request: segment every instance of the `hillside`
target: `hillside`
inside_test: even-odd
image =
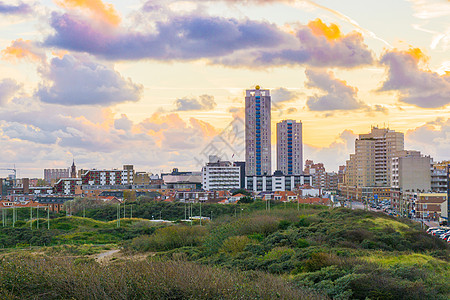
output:
[[[119,229],[115,220],[107,222],[77,217],[64,217],[51,220],[51,229],[29,230],[29,224],[23,224],[23,228],[0,228],[0,244],[7,247],[0,268],[1,278],[14,278],[22,283],[19,288],[10,281],[0,283],[0,294],[18,298],[31,297],[30,291],[39,289],[36,278],[48,285],[49,298],[71,298],[82,299],[91,282],[97,282],[105,294],[99,298],[114,294],[113,299],[148,297],[161,299],[212,298],[236,299],[239,290],[243,299],[255,298],[264,299],[312,299],[316,298],[355,299],[448,299],[450,295],[450,254],[450,249],[444,242],[425,233],[416,223],[362,210],[334,209],[304,205],[300,207],[279,205],[269,211],[251,204],[240,206],[241,212],[236,213],[230,208],[202,226],[181,224],[157,225],[145,219],[123,219]],[[105,264],[94,261],[91,254],[118,247],[122,248],[122,257],[115,257]],[[37,244],[33,240],[46,241],[47,247],[33,248],[18,256],[13,240],[22,247]],[[106,285],[86,273],[110,277],[112,282]],[[124,258],[147,255],[147,261],[139,262]],[[17,266],[23,273],[12,275],[12,265]],[[65,287],[56,284],[63,279],[71,284]],[[121,297],[113,293],[125,288]],[[177,217],[184,209],[180,206],[180,211],[173,211]],[[151,288],[147,285],[158,285],[161,289]],[[60,272],[67,274],[67,278],[61,278]],[[74,286],[78,290],[79,296],[74,293]],[[58,272],[48,271],[56,267]],[[206,281],[202,273],[209,275]],[[95,244],[109,244],[100,247]]]

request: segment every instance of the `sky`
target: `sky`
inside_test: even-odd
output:
[[[243,160],[242,127],[245,91],[258,85],[272,92],[272,162],[275,171],[276,122],[286,119],[301,121],[303,125],[304,158],[324,163],[327,171],[336,171],[354,151],[354,142],[358,135],[369,132],[372,126],[385,127],[405,133],[405,148],[420,151],[438,161],[450,159],[450,0],[387,0],[371,1],[349,0],[240,0],[207,1],[146,0],[52,0],[32,1],[0,1],[0,169],[17,167],[17,177],[43,177],[43,168],[68,168],[74,159],[78,168],[119,169],[125,164],[134,164],[136,170],[157,173],[174,169],[199,171],[208,154],[222,154],[230,160]],[[10,171],[0,170],[0,177],[6,177]]]

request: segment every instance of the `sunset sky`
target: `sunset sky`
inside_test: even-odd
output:
[[[43,168],[68,168],[74,158],[78,168],[120,168],[124,164],[134,164],[137,170],[157,173],[177,167],[182,170],[201,170],[195,161],[210,142],[235,118],[243,118],[245,90],[259,85],[272,91],[272,138],[275,150],[275,122],[285,119],[302,120],[303,126],[304,158],[324,163],[328,171],[336,171],[354,150],[354,141],[357,134],[370,132],[371,126],[388,127],[405,133],[405,148],[420,151],[438,161],[450,158],[450,0],[371,1],[347,0],[294,1],[246,0],[210,1],[130,0],[126,1],[76,0],[43,0],[39,1],[0,1],[0,112],[1,168],[18,167],[18,177],[43,177]],[[8,171],[1,171],[0,177],[8,176]]]

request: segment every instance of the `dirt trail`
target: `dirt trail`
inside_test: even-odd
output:
[[[121,250],[116,249],[114,250],[112,250],[98,254],[95,259],[99,262],[105,262],[111,257],[115,254],[119,252]]]

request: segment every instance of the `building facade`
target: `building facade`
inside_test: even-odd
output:
[[[228,161],[222,161],[216,156],[209,156],[209,162],[202,169],[202,188],[207,191],[218,190],[226,190],[239,189],[241,185],[240,182],[240,167],[235,165]]]
[[[83,185],[129,185],[133,184],[134,172],[132,165],[124,165],[123,170],[94,170],[96,169],[85,171],[81,178]]]
[[[81,185],[82,181],[82,179],[76,178],[63,178],[59,180],[58,181],[54,187],[55,194],[66,195],[75,195],[76,193],[76,187]]]
[[[57,182],[59,179],[64,178],[69,178],[70,176],[70,172],[69,168],[64,168],[66,169],[44,169],[44,180],[49,184],[50,184]]]
[[[271,174],[271,98],[269,90],[262,90],[257,85],[255,89],[246,91],[245,104],[245,126],[246,160],[246,176],[258,176]]]
[[[359,188],[366,187],[390,187],[391,181],[392,160],[396,153],[404,150],[404,134],[387,128],[372,127],[371,132],[367,134],[361,134],[355,141],[355,154],[351,154],[349,159],[346,164],[343,189],[348,193],[354,193],[357,199],[362,196],[357,192]]]
[[[254,192],[261,192],[284,191],[292,191],[297,188],[304,185],[311,185],[311,177],[308,175],[285,175],[280,171],[276,171],[273,175],[267,176],[268,175],[256,176],[246,176],[246,184],[245,189],[250,190]]]
[[[431,170],[432,160],[430,156],[423,156],[419,151],[403,150],[405,151],[400,151],[392,158],[391,177],[391,188],[398,189],[401,191],[420,191],[427,192],[431,190]]]
[[[303,168],[303,158],[302,135],[302,123],[294,120],[283,120],[277,124],[277,169],[287,175],[298,175],[302,174]]]

